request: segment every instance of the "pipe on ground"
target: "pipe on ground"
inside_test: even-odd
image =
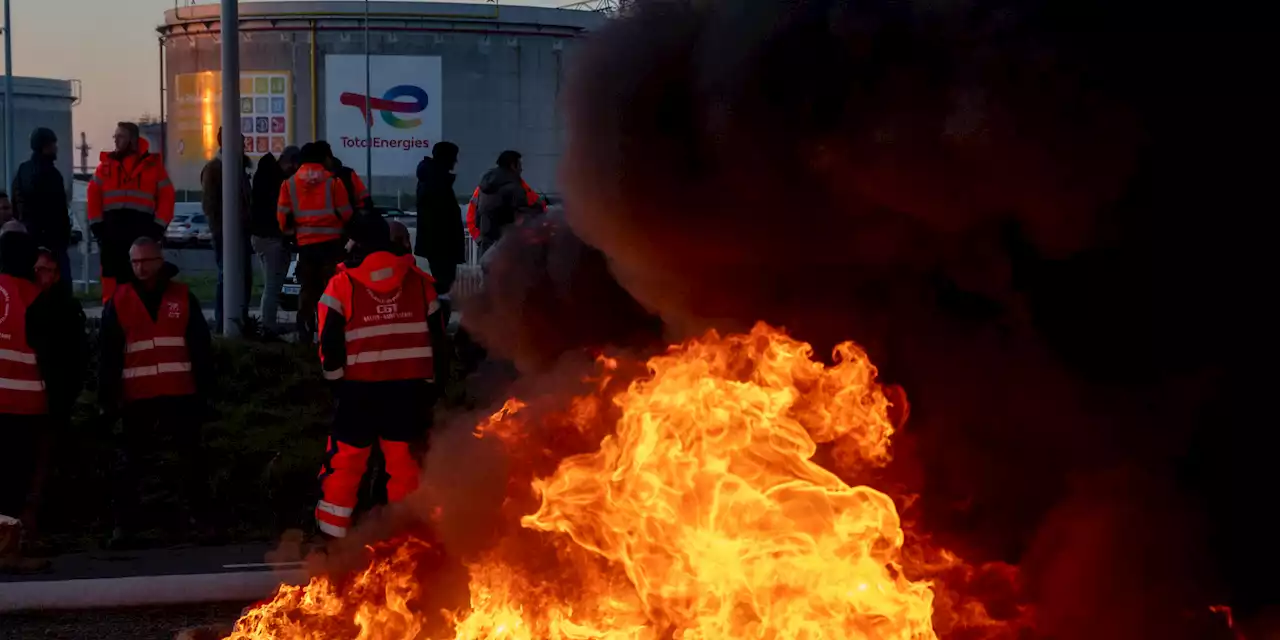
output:
[[[33,580],[0,583],[0,614],[24,611],[64,610],[199,604],[221,602],[246,602],[264,599],[272,595],[282,584],[301,585],[308,581],[308,575],[303,569],[287,571],[270,571],[154,576],[48,581]]]

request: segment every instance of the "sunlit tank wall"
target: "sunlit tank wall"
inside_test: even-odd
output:
[[[56,164],[62,174],[70,193],[72,178],[72,160],[75,155],[73,147],[76,143],[72,138],[72,107],[75,99],[72,82],[64,80],[23,77],[15,77],[13,81],[14,86],[13,107],[15,116],[14,125],[14,166],[9,168],[10,175],[4,179],[0,189],[8,191],[18,164],[31,157],[30,136],[36,127],[46,127],[54,131],[59,141],[59,157]],[[7,115],[3,110],[4,84],[0,81],[0,132],[3,132]],[[5,153],[2,133],[0,133],[0,154]]]
[[[557,173],[565,125],[558,102],[574,40],[608,19],[595,12],[486,4],[375,2],[370,3],[370,51],[375,55],[433,55],[442,57],[443,139],[457,143],[461,149],[456,190],[469,192],[503,149],[514,148],[524,153],[525,178],[538,190],[558,194]],[[325,55],[365,53],[363,22],[364,2],[257,2],[240,4],[242,71],[289,71],[292,76],[292,142],[298,144],[325,136]],[[163,42],[167,112],[175,110],[174,78],[179,74],[221,70],[219,6],[215,4],[166,10],[164,26],[159,28]],[[407,206],[416,185],[413,176],[374,177],[374,193],[383,196],[403,195]],[[196,162],[170,162],[171,173],[179,188],[199,189],[199,168]],[[167,146],[169,158],[177,157],[177,134],[170,125]]]

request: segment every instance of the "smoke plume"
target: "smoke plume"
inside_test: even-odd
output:
[[[744,0],[652,1],[596,33],[578,53],[568,97],[569,149],[563,176],[572,230],[603,253],[622,287],[682,336],[710,327],[734,330],[764,319],[825,350],[841,339],[855,339],[912,399],[912,416],[899,451],[898,480],[919,493],[924,526],[970,557],[1023,561],[1047,636],[1111,637],[1158,628],[1175,638],[1197,633],[1176,621],[1225,598],[1242,610],[1278,601],[1277,563],[1261,542],[1274,533],[1256,505],[1277,483],[1263,473],[1268,436],[1253,429],[1268,394],[1258,379],[1275,350],[1262,276],[1277,271],[1262,243],[1275,200],[1258,150],[1271,148],[1275,100],[1261,90],[1263,39],[1242,16],[1183,15],[1165,5],[1082,2],[870,2]],[[1113,574],[1127,597],[1102,598],[1088,589]]]

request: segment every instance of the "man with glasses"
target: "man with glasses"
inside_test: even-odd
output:
[[[103,311],[100,339],[99,401],[106,423],[112,423],[117,415],[122,418],[121,464],[113,476],[116,525],[110,545],[122,549],[137,542],[129,532],[141,528],[140,517],[157,510],[140,508],[140,496],[152,493],[142,489],[143,478],[163,480],[165,489],[179,485],[186,500],[186,519],[161,524],[193,525],[201,513],[203,488],[207,483],[203,473],[199,419],[204,413],[204,399],[213,383],[210,331],[199,302],[184,283],[172,281],[177,266],[165,262],[159,243],[144,236],[134,241],[128,253],[134,281],[121,283]],[[166,465],[163,456],[154,455],[168,448],[176,449],[179,459]]]

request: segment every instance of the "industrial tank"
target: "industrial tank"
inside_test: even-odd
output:
[[[455,188],[464,198],[504,148],[523,153],[526,182],[543,193],[558,194],[557,173],[564,136],[564,122],[558,102],[573,41],[608,19],[598,12],[487,4],[369,2],[369,101],[365,101],[365,2],[248,2],[240,4],[241,122],[246,151],[253,163],[266,152],[278,153],[285,145],[326,138],[343,161],[363,175],[372,174],[372,189],[380,201],[397,197],[411,207],[416,165],[436,141],[448,140],[461,147]],[[221,119],[220,36],[219,7],[215,4],[166,10],[161,36],[169,172],[179,189],[199,189],[200,167],[217,152],[215,137]],[[371,173],[366,166],[366,125],[374,141]]]
[[[45,127],[54,131],[59,141],[59,157],[56,164],[65,178],[67,191],[71,192],[73,147],[75,143],[72,138],[72,107],[76,100],[76,87],[74,82],[65,80],[25,77],[13,77],[14,139],[14,166],[8,169],[9,175],[4,177],[2,189],[8,191],[18,164],[28,159],[32,155],[29,142],[32,131],[38,127]],[[4,83],[0,83],[0,132],[4,131],[5,121],[9,114],[3,112]],[[0,158],[5,152],[2,133],[0,133]]]

